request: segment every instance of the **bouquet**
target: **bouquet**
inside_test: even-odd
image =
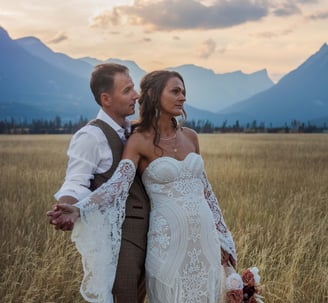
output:
[[[259,271],[257,267],[253,267],[247,269],[240,275],[234,272],[229,275],[226,280],[227,298],[227,303],[264,303],[262,299],[261,293],[261,289]]]

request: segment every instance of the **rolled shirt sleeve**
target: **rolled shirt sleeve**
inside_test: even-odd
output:
[[[97,127],[91,125],[87,125],[80,130],[72,137],[67,153],[68,158],[68,163],[66,171],[65,181],[59,190],[54,195],[55,199],[58,200],[63,196],[71,196],[78,200],[80,200],[89,194],[90,180],[94,178],[94,174],[106,172],[112,165],[112,153],[107,141],[107,138],[103,135],[102,130]]]

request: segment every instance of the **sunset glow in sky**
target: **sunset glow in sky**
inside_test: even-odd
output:
[[[239,70],[250,73],[266,68],[272,80],[276,81],[282,76],[297,67],[324,44],[328,42],[328,0],[155,0],[59,0],[55,1],[35,0],[18,0],[14,1],[0,0],[0,26],[6,30],[12,39],[30,36],[38,38],[54,51],[64,53],[74,58],[89,56],[103,60],[110,58],[116,58],[135,61],[141,68],[147,71],[187,64],[192,64],[211,69],[218,74]]]

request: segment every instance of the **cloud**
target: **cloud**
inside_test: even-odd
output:
[[[269,39],[274,38],[281,36],[285,36],[290,34],[294,32],[293,31],[292,29],[286,29],[284,30],[275,32],[265,31],[267,32],[262,32],[256,35],[257,37]]]
[[[257,33],[257,37],[269,39],[274,38],[280,35],[277,34],[279,33],[267,31],[266,32],[262,32],[258,34]]]
[[[274,15],[281,17],[293,15],[302,13],[301,12],[301,11],[297,4],[295,2],[293,3],[292,1],[288,1],[286,2],[281,4],[278,8],[273,11]]]
[[[117,6],[109,11],[105,11],[93,18],[93,26],[97,27],[126,24],[144,26],[152,30],[167,30],[165,31],[180,29],[207,29],[231,27],[243,23],[261,19],[269,14],[270,1],[266,0],[216,0],[212,4],[206,5],[196,0],[160,0],[156,1],[142,0],[135,0],[134,5],[127,5]]]
[[[57,44],[68,39],[68,36],[64,33],[57,33],[54,38],[53,38],[48,41],[47,42],[47,43],[52,44]]]
[[[315,4],[319,2],[318,0],[298,0],[299,3],[302,3],[307,4],[307,3],[311,4]]]
[[[96,27],[105,28],[111,25],[113,25],[115,26],[120,24],[120,20],[119,9],[115,8],[114,7],[111,11],[107,10],[96,16],[91,19],[91,27]]]
[[[206,59],[208,58],[215,52],[216,48],[216,43],[213,39],[209,39],[205,41],[204,41],[201,46],[198,53],[200,57]]]
[[[307,19],[314,20],[323,20],[328,19],[328,9],[327,11],[323,11],[307,16]]]

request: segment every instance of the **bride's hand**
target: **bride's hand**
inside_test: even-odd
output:
[[[224,266],[230,266],[230,265],[234,268],[236,268],[236,261],[233,257],[232,255],[225,251],[226,250],[221,249],[221,264]]]
[[[55,225],[55,229],[60,229],[65,231],[74,229],[73,228],[74,224],[80,216],[80,212],[79,208],[76,207],[69,204],[56,204],[52,211],[47,212],[47,216],[49,217],[49,223]]]

